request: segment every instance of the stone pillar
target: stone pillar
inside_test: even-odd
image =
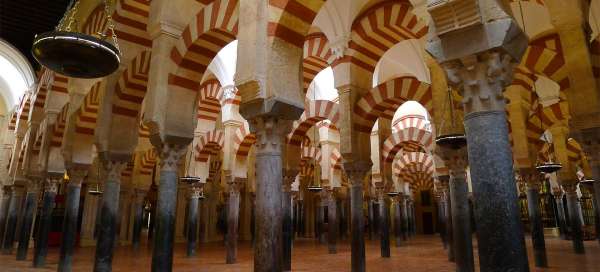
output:
[[[230,176],[227,178],[228,186],[228,194],[229,194],[227,206],[227,225],[226,248],[227,248],[226,261],[227,264],[232,264],[236,263],[237,257],[238,224],[239,220],[240,200],[240,190],[242,185],[241,181]]]
[[[64,220],[63,220],[59,263],[58,268],[58,272],[70,272],[72,268],[73,253],[75,245],[77,233],[77,221],[78,221],[81,187],[84,178],[88,172],[87,167],[79,169],[72,169],[68,170],[69,178],[70,178],[67,184]]]
[[[437,220],[439,228],[438,229],[443,246],[444,249],[447,249],[446,230],[445,222],[446,218],[445,211],[446,202],[444,192],[443,192],[438,189],[436,193],[437,203],[437,213],[438,215]]]
[[[401,207],[402,224],[401,227],[402,233],[402,237],[403,241],[407,241],[408,239],[409,220],[408,216],[408,196],[405,194],[401,193],[399,197],[400,197]]]
[[[40,184],[39,183],[39,178],[28,182],[27,192],[25,200],[25,206],[23,210],[23,218],[21,226],[21,230],[19,236],[19,241],[16,258],[18,260],[24,260],[26,259],[29,246],[30,242],[32,227],[34,219],[35,210],[37,206],[38,193]]]
[[[444,176],[439,176],[438,178],[440,182],[440,190],[442,193],[445,200],[444,211],[445,228],[446,234],[446,239],[448,246],[448,260],[455,263],[454,241],[453,236],[453,232],[452,207],[452,200],[450,196],[449,189],[450,175],[446,175]]]
[[[383,187],[378,187],[376,190],[378,200],[379,216],[379,229],[380,243],[381,257],[389,259],[390,255],[389,218],[389,205],[386,194]]]
[[[326,197],[328,213],[328,254],[337,254],[337,245],[339,225],[338,223],[337,204],[336,193],[334,189],[328,188],[326,193]]]
[[[475,205],[475,215],[478,228],[480,267],[482,271],[529,271],[523,231],[520,220],[516,184],[514,178],[512,153],[508,137],[508,130],[504,98],[502,94],[504,87],[511,83],[512,72],[514,65],[509,54],[498,50],[489,50],[452,61],[444,64],[450,80],[453,84],[462,86],[465,112],[464,122],[468,145],[468,154]]]
[[[322,193],[318,193],[319,195],[315,198],[317,203],[315,205],[315,236],[316,240],[320,243],[323,243],[324,229],[324,202],[325,204],[324,196]]]
[[[196,255],[196,246],[198,234],[198,213],[199,201],[201,194],[201,187],[197,186],[191,186],[189,193],[188,211],[187,226],[187,237],[186,255],[189,257]]]
[[[454,253],[457,271],[462,272],[474,272],[474,266],[471,224],[468,194],[468,189],[466,168],[468,163],[467,150],[467,146],[457,147],[449,147],[438,145],[438,154],[443,160],[445,165],[449,170],[450,177],[449,186],[450,197],[452,204],[451,208],[452,224]]]
[[[292,211],[291,203],[292,199],[291,190],[291,184],[293,183],[298,171],[290,170],[286,170],[284,177],[283,191],[281,208],[282,206],[283,221],[282,225],[283,229],[282,233],[283,245],[283,271],[291,271],[292,251],[293,236],[292,217],[291,211]]]
[[[256,237],[254,255],[254,271],[259,272],[282,271],[282,246],[282,223],[283,221],[281,207],[282,201],[283,184],[282,180],[283,176],[282,169],[282,145],[285,141],[284,136],[289,126],[289,122],[270,116],[258,117],[251,120],[251,127],[257,137],[256,146],[256,188],[255,211]]]
[[[564,194],[562,190],[561,189],[557,189],[552,192],[553,196],[556,206],[557,213],[556,218],[559,229],[561,239],[566,240],[567,238],[567,231],[568,233],[565,213],[565,209],[563,203],[563,198]]]
[[[344,162],[344,169],[351,185],[351,225],[352,238],[351,247],[351,272],[362,272],[366,271],[365,252],[364,229],[363,200],[363,181],[367,173],[371,167],[370,161],[356,161],[352,162]]]
[[[10,204],[11,191],[11,187],[9,186],[4,186],[3,189],[2,197],[1,201],[2,201],[0,208],[0,245],[2,243],[5,231],[7,215],[9,206]]]
[[[589,164],[592,171],[592,176],[594,180],[593,186],[594,198],[596,217],[596,227],[597,239],[600,244],[600,128],[591,128],[589,129],[584,129],[581,134],[582,136],[582,146],[585,152],[588,159]]]
[[[567,200],[567,205],[569,217],[569,221],[571,228],[571,237],[573,245],[574,250],[576,254],[584,254],[585,250],[583,240],[583,233],[582,226],[583,222],[581,221],[580,212],[581,208],[577,193],[577,182],[564,182],[562,185],[565,191]]]
[[[157,202],[156,206],[155,231],[153,238],[152,272],[172,272],[173,250],[175,231],[175,223],[177,195],[178,173],[177,174],[179,160],[186,154],[187,144],[164,144],[155,148],[159,149],[160,167],[160,177]]]
[[[531,235],[534,253],[534,259],[537,267],[547,267],[547,260],[544,235],[544,230],[539,203],[539,192],[542,185],[541,174],[535,169],[525,169],[520,171],[522,178],[524,178],[527,183],[527,191],[528,211],[531,228]]]
[[[402,244],[402,221],[401,208],[400,199],[398,196],[394,201],[394,226],[395,246],[399,248]]]
[[[19,199],[22,197],[23,192],[23,188],[17,188],[14,184],[11,193],[11,197],[9,202],[9,206],[7,214],[6,224],[4,237],[3,244],[2,253],[7,255],[12,253],[14,245],[15,234],[17,229],[18,214],[20,203]]]
[[[44,187],[44,192],[42,200],[42,207],[37,216],[39,223],[36,237],[36,241],[34,244],[34,249],[33,266],[37,268],[44,267],[48,248],[48,236],[50,231],[52,219],[52,214],[55,204],[55,199],[58,189],[58,184],[59,179],[47,178]]]
[[[120,193],[121,173],[128,161],[121,161],[100,159],[102,160],[102,175],[105,180],[104,187],[104,191],[101,204],[100,221],[97,239],[94,266],[94,272],[105,272],[112,271],[112,265],[113,251],[118,230]]]
[[[417,232],[416,214],[416,210],[414,202],[415,201],[411,199],[410,203],[411,211],[411,233],[413,237],[416,236]]]
[[[369,221],[368,228],[369,240],[373,240],[375,236],[375,219],[374,202],[369,199],[367,199],[368,217],[368,223]]]
[[[135,194],[134,211],[132,243],[134,249],[138,251],[140,244],[142,227],[143,223],[144,202],[147,192],[143,190],[136,189]]]

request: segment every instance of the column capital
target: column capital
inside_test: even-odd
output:
[[[69,184],[70,183],[81,186],[82,183],[84,178],[86,177],[88,173],[88,169],[85,167],[73,167],[73,168],[67,170]]]
[[[468,154],[467,147],[465,146],[457,149],[449,147],[445,147],[438,145],[436,149],[436,153],[444,162],[444,164],[448,169],[451,176],[456,177],[462,178],[466,179],[466,169],[468,165]]]
[[[561,184],[564,191],[567,195],[577,195],[578,182],[563,182],[565,183]]]
[[[160,171],[167,171],[174,172],[178,170],[178,167],[182,157],[186,154],[187,148],[190,144],[179,144],[163,143],[160,147],[156,147],[159,152],[160,164]]]
[[[531,188],[537,188],[538,190],[541,188],[543,180],[543,176],[542,175],[537,169],[532,167],[533,168],[523,168],[518,170],[518,173],[523,181],[526,183],[528,189]]]
[[[193,198],[197,199],[201,196],[203,191],[201,186],[190,186],[188,189],[188,197],[192,199]]]
[[[255,145],[257,154],[275,154],[280,155],[282,151],[282,146],[285,141],[285,135],[291,128],[291,121],[272,116],[259,116],[250,120],[250,129],[256,136],[256,141]]]
[[[117,182],[120,183],[122,170],[124,170],[127,165],[127,162],[118,160],[114,160],[104,159],[100,161],[102,165],[101,178],[107,181]]]
[[[343,161],[344,170],[350,182],[354,186],[362,186],[363,180],[367,173],[371,170],[372,164],[370,160],[362,160],[358,161]]]
[[[44,191],[46,192],[50,192],[57,193],[58,191],[58,187],[59,179],[53,178],[47,178],[45,182],[44,183]]]

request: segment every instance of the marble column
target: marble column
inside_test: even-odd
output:
[[[61,234],[60,256],[59,259],[58,272],[68,272],[72,271],[73,254],[77,235],[77,223],[78,221],[81,187],[84,178],[88,172],[87,167],[83,167],[80,169],[68,169],[69,179],[66,190],[65,211]]]
[[[2,198],[0,201],[2,201],[0,208],[0,245],[2,243],[5,231],[7,215],[9,206],[10,204],[11,190],[11,186],[4,186],[3,189]]]
[[[527,183],[527,193],[528,211],[531,228],[531,235],[534,253],[534,259],[536,267],[548,267],[545,243],[543,222],[542,220],[539,202],[539,192],[542,185],[541,174],[534,168],[532,169],[525,169],[520,171],[522,177]]]
[[[352,161],[350,162],[344,162],[344,169],[349,180],[351,189],[351,230],[352,234],[351,251],[351,272],[362,272],[366,271],[365,252],[364,229],[363,200],[363,181],[367,173],[371,167],[371,161]]]
[[[2,253],[7,255],[12,253],[14,245],[15,236],[17,225],[19,206],[20,208],[20,199],[23,193],[23,189],[13,186],[11,192],[11,196],[8,209],[6,223],[4,238],[2,246]]]
[[[334,189],[330,188],[327,191],[326,199],[327,203],[328,215],[328,254],[337,254],[337,243],[338,237],[339,223],[337,210],[337,202],[336,193]]]
[[[597,239],[600,244],[600,128],[596,127],[582,130],[581,134],[582,142],[581,140],[583,149],[587,156],[590,167],[592,171],[592,176],[594,180],[593,186],[594,200],[595,205],[596,227]]]
[[[402,193],[399,196],[401,200],[401,209],[402,223],[401,227],[402,233],[402,237],[403,241],[407,241],[408,240],[409,228],[409,224],[408,203],[408,197],[406,194]]]
[[[410,204],[411,210],[411,227],[412,231],[411,233],[413,237],[416,236],[417,232],[416,214],[416,210],[414,200],[411,200],[411,206]]]
[[[25,199],[25,206],[23,210],[23,217],[22,221],[18,247],[17,251],[16,260],[24,260],[26,259],[31,237],[31,233],[34,220],[34,216],[37,205],[38,194],[40,183],[38,178],[28,182],[27,193]]]
[[[226,258],[226,264],[232,264],[236,263],[237,257],[237,251],[238,229],[239,221],[240,199],[240,190],[242,185],[241,181],[233,178],[234,177],[229,177],[227,181],[228,183],[228,194],[229,194],[227,206],[227,226],[226,247],[227,251]]]
[[[272,116],[266,116],[262,117],[257,117],[251,120],[251,128],[255,133],[257,139],[256,144],[256,188],[255,211],[256,237],[254,255],[254,271],[259,272],[281,271],[283,266],[282,262],[283,258],[282,239],[282,225],[283,221],[281,208],[282,202],[283,183],[282,162],[282,145],[285,140],[285,134],[289,127],[289,122]]]
[[[379,223],[380,249],[381,257],[385,258],[389,258],[391,256],[390,251],[390,246],[389,213],[389,205],[386,194],[383,187],[375,189],[377,190],[378,205],[379,210],[378,215],[379,213]]]
[[[189,188],[188,216],[187,221],[187,232],[186,257],[196,256],[196,248],[198,233],[198,213],[199,201],[201,194],[201,187],[197,186],[193,186]],[[229,258],[229,252],[228,255]]]
[[[284,176],[284,180],[282,196],[282,205],[281,205],[283,217],[282,229],[282,233],[283,245],[282,244],[283,252],[283,271],[291,271],[292,253],[293,234],[292,219],[292,212],[291,201],[292,203],[291,184],[293,183],[298,171],[286,170]]]
[[[440,182],[440,186],[439,186],[445,200],[444,211],[445,228],[446,234],[446,239],[448,246],[447,248],[448,260],[455,263],[454,241],[453,236],[453,232],[452,207],[452,200],[450,196],[449,189],[450,175],[445,175],[443,176],[439,176],[438,178]]]
[[[456,265],[456,271],[463,272],[474,272],[474,265],[470,211],[469,206],[467,176],[466,168],[468,164],[467,151],[467,147],[446,147],[438,145],[437,153],[443,160],[445,165],[448,169],[450,174],[449,189],[450,198],[452,203],[451,211],[452,221],[453,241],[454,253]]]
[[[446,202],[444,192],[440,191],[439,191],[437,196],[438,200],[437,210],[438,216],[438,223],[440,236],[444,249],[447,249],[448,246],[446,234],[446,228],[445,224],[446,218],[445,210]]]
[[[563,199],[564,193],[561,189],[557,189],[552,191],[553,198],[556,205],[557,214],[556,215],[556,219],[560,234],[561,239],[566,240],[568,231],[567,228],[567,224],[564,205],[563,203]]]
[[[34,249],[33,266],[37,268],[44,267],[45,265],[48,248],[48,236],[51,228],[52,220],[52,215],[55,204],[55,199],[58,189],[58,184],[59,179],[53,178],[47,178],[44,184],[44,190],[41,209],[38,214],[37,219],[39,221],[38,226],[37,234],[35,238]]]
[[[136,189],[135,194],[134,210],[133,217],[134,215],[133,224],[132,245],[135,250],[138,250],[140,245],[141,235],[143,223],[144,202],[147,192],[143,190]]]
[[[373,240],[375,236],[375,219],[374,202],[369,199],[367,199],[368,217],[368,228],[369,240]]]
[[[566,195],[568,212],[569,216],[569,221],[571,229],[571,238],[573,245],[574,250],[576,254],[585,254],[585,249],[583,241],[583,233],[582,226],[583,222],[581,221],[580,212],[581,207],[577,193],[577,182],[563,182],[562,187],[564,188]]]
[[[477,224],[480,267],[482,271],[529,271],[523,231],[520,219],[516,183],[514,178],[512,153],[508,136],[508,125],[505,108],[505,100],[502,94],[505,87],[511,83],[512,73],[514,63],[510,54],[500,50],[491,49],[443,63],[451,83],[462,88],[465,115],[464,122],[468,146],[468,155],[475,207],[475,215]],[[512,23],[508,17],[505,23]]]
[[[107,272],[112,271],[112,265],[113,251],[115,247],[115,243],[118,230],[118,224],[120,193],[121,173],[128,161],[106,160],[102,159],[102,178],[105,179],[104,187],[104,191],[101,204],[100,222],[97,239],[95,255],[94,268],[94,272]]]
[[[323,193],[319,193],[320,197],[317,197],[317,202],[315,206],[315,237],[319,243],[323,243],[324,229],[324,205],[325,201]]]
[[[402,223],[401,208],[400,199],[397,197],[394,201],[394,226],[395,246],[399,248],[402,244]]]
[[[177,195],[178,175],[178,167],[180,159],[185,155],[188,144],[171,144],[163,143],[160,147],[156,147],[159,151],[160,164],[159,168],[160,174],[160,180],[158,186],[158,195],[156,207],[156,213],[153,238],[152,269],[153,272],[168,272],[172,271],[173,257],[173,251],[175,232],[175,224]]]

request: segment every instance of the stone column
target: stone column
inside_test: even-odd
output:
[[[582,226],[583,222],[581,222],[580,211],[581,208],[577,193],[577,182],[564,182],[562,185],[565,191],[567,200],[567,205],[569,217],[569,221],[571,228],[571,237],[573,245],[574,250],[576,254],[584,254],[585,250],[583,240],[583,233]]]
[[[228,194],[229,194],[227,206],[227,225],[226,248],[227,248],[226,261],[227,264],[232,264],[236,263],[237,257],[237,247],[239,218],[240,202],[240,190],[242,185],[241,181],[233,178],[231,176],[227,178],[228,186]]]
[[[7,255],[11,254],[14,246],[14,242],[16,230],[17,226],[18,214],[20,203],[19,199],[22,197],[23,192],[23,188],[18,188],[13,185],[11,192],[11,196],[8,209],[6,223],[3,245],[2,253]]]
[[[544,230],[539,203],[539,192],[542,185],[541,174],[534,168],[532,169],[525,169],[520,171],[522,178],[524,178],[527,183],[527,191],[528,211],[531,228],[531,235],[534,253],[534,259],[537,267],[547,267],[547,260],[544,235]]]
[[[354,161],[350,162],[344,162],[344,169],[351,185],[351,225],[352,238],[351,247],[351,272],[362,272],[366,271],[365,252],[364,229],[363,200],[363,181],[367,173],[371,167],[370,161]]]
[[[369,199],[367,199],[368,217],[368,223],[369,221],[368,228],[369,240],[373,240],[375,235],[375,214],[373,201],[372,201]]]
[[[337,245],[339,225],[338,224],[337,204],[336,193],[334,188],[329,188],[326,193],[326,197],[328,213],[328,254],[337,254]]]
[[[7,215],[9,206],[10,204],[11,191],[11,187],[5,185],[3,188],[2,198],[1,200],[2,202],[0,208],[0,245],[2,243],[5,231]]]
[[[600,128],[591,128],[582,130],[582,146],[585,152],[588,159],[589,164],[592,171],[592,176],[594,180],[593,186],[594,198],[596,217],[596,227],[597,239],[600,244]]]
[[[292,199],[291,190],[291,185],[293,182],[298,171],[290,170],[285,171],[284,179],[282,201],[282,206],[283,221],[282,225],[283,229],[282,233],[283,245],[283,271],[291,271],[292,251],[293,236],[292,217],[291,211],[292,211],[291,203]]]
[[[454,253],[457,271],[462,272],[474,272],[474,266],[471,225],[468,192],[467,176],[466,169],[468,162],[466,146],[460,147],[447,147],[438,145],[438,154],[443,160],[445,165],[449,170],[450,177],[449,188],[450,198],[452,203],[451,212],[452,219],[453,241]]]
[[[254,271],[259,272],[281,271],[283,266],[282,263],[283,258],[282,241],[282,224],[283,220],[281,208],[283,191],[282,184],[283,175],[282,170],[282,145],[285,141],[284,136],[289,126],[289,122],[275,117],[267,116],[262,117],[257,117],[251,120],[251,127],[255,134],[257,139],[256,144],[256,192],[255,207],[256,240],[254,254]]]
[[[446,218],[445,211],[446,202],[444,192],[443,192],[438,189],[437,193],[436,191],[437,197],[437,207],[438,219],[437,217],[438,223],[440,236],[444,249],[447,249],[446,229],[445,222]]]
[[[59,179],[47,178],[44,187],[44,192],[42,200],[42,206],[37,217],[39,221],[37,234],[35,238],[34,249],[33,266],[37,268],[44,267],[48,248],[48,236],[50,231],[52,219],[52,214],[55,204],[55,199],[58,189],[58,184]]]
[[[186,255],[189,257],[196,255],[196,246],[198,234],[198,214],[199,200],[201,193],[201,187],[197,186],[191,186],[189,193],[188,211],[187,226],[187,237]]]
[[[395,246],[399,248],[402,244],[402,223],[401,208],[400,199],[401,198],[397,197],[394,201],[394,226]]]
[[[316,197],[315,212],[315,236],[316,240],[320,243],[323,243],[322,238],[324,234],[324,229],[323,231],[324,223],[324,207],[323,203],[325,202],[324,197],[322,193],[317,193],[320,194]]]
[[[416,236],[417,232],[416,213],[416,209],[414,204],[414,200],[411,199],[410,204],[411,210],[410,208],[411,214],[411,233],[413,237]]]
[[[30,241],[33,222],[34,220],[35,209],[37,208],[37,200],[40,183],[38,178],[28,182],[26,198],[25,199],[25,206],[23,210],[23,218],[21,226],[21,230],[19,236],[19,241],[16,258],[18,260],[24,260],[26,259]]]
[[[180,159],[184,156],[188,145],[186,144],[168,144],[166,143],[161,146],[155,148],[159,149],[160,167],[160,177],[157,202],[156,206],[155,231],[153,238],[152,272],[172,272],[173,250],[174,240],[177,193],[178,174],[177,172]]]
[[[105,272],[112,271],[112,265],[113,251],[118,230],[118,225],[121,173],[128,161],[121,161],[106,159],[101,159],[102,167],[102,175],[105,180],[104,187],[104,191],[101,204],[100,221],[97,239],[94,266],[94,272]]]
[[[77,233],[78,210],[79,210],[81,186],[84,178],[88,172],[87,168],[82,167],[81,169],[77,168],[68,170],[69,178],[70,178],[67,184],[64,220],[63,220],[59,262],[58,269],[59,272],[70,272],[72,268],[73,253],[75,245]]]
[[[134,249],[138,251],[140,244],[142,227],[143,223],[144,202],[147,192],[144,190],[136,189],[135,194],[134,211],[132,243]]]
[[[562,190],[561,189],[557,189],[552,191],[552,193],[554,201],[555,201],[557,213],[556,218],[559,229],[561,239],[566,240],[567,238],[567,231],[568,233],[565,213],[565,209],[563,203],[563,198],[564,194]]]
[[[390,235],[389,226],[389,207],[386,194],[383,187],[378,187],[376,190],[378,200],[379,216],[379,227],[380,243],[381,257],[386,258],[390,258],[390,240],[389,233]]]
[[[508,137],[508,129],[504,98],[502,94],[504,87],[511,83],[513,66],[512,56],[501,49],[495,49],[463,57],[456,60],[444,63],[449,79],[454,85],[462,87],[465,114],[464,122],[468,145],[468,154],[475,205],[475,215],[478,228],[480,266],[482,271],[529,271],[528,263],[522,227],[520,222],[516,184],[514,178],[512,153]]]
[[[445,201],[444,210],[445,229],[446,235],[446,240],[448,245],[447,252],[448,256],[448,260],[455,263],[454,241],[453,236],[453,232],[452,207],[452,200],[450,196],[449,189],[450,175],[445,175],[443,176],[439,176],[438,178],[440,182],[440,190],[442,193]]]

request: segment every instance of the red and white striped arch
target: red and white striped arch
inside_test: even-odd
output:
[[[17,111],[14,111],[11,116],[11,118],[8,125],[8,130],[10,131],[14,131],[16,129],[17,119],[17,115],[18,115]]]
[[[126,167],[122,170],[121,174],[121,178],[125,179],[129,179],[132,177],[133,173],[134,164],[135,160],[135,154],[133,154],[132,159],[131,161],[127,163]]]
[[[102,85],[102,81],[99,81],[91,87],[91,89],[86,95],[80,108],[75,112],[76,116],[75,125],[75,132],[79,134],[92,135],[94,134],[96,128],[102,91],[101,89]]]
[[[236,39],[238,20],[238,0],[216,0],[204,7],[193,19],[184,30],[181,37],[171,51],[170,57],[177,68],[176,73],[170,73],[168,80],[170,89],[177,89],[198,92],[200,88],[200,81],[212,60],[221,49],[229,43]]]
[[[225,135],[222,130],[213,130],[201,136],[196,147],[197,153],[196,157],[196,161],[204,162],[208,161],[210,155],[216,155],[218,151],[219,151],[223,148]]]
[[[421,81],[414,77],[408,76],[404,77],[400,77],[389,80],[373,88],[363,97],[358,101],[354,108],[354,111],[357,117],[354,124],[356,129],[361,132],[370,133],[375,121],[380,118],[392,119],[395,112],[400,105],[407,101],[412,100],[417,101],[427,109],[430,115],[433,113],[432,91],[429,84]]]
[[[148,76],[150,65],[150,61],[151,55],[150,51],[141,51],[131,62],[129,66],[125,69],[120,77],[115,89],[116,100],[113,102],[112,111],[115,114],[136,118],[138,117],[140,112],[142,103],[144,99],[147,90]]]
[[[303,50],[303,90],[305,94],[316,75],[331,64],[335,58],[330,49],[327,38],[324,34],[319,32],[308,35],[304,43]]]
[[[322,158],[321,149],[317,147],[313,146],[303,146],[302,149],[301,160],[303,161],[307,161],[314,160],[317,162],[321,162]]]
[[[221,102],[223,94],[221,90],[221,86],[218,80],[214,79],[211,79],[201,84],[200,88],[200,92],[198,104],[197,117],[199,120],[206,121],[213,125],[210,127],[214,129],[214,125],[217,120],[219,115],[221,111]]]
[[[306,36],[319,10],[325,2],[325,0],[269,0],[269,9],[268,36],[272,38],[277,38],[298,48],[302,48]]]
[[[332,168],[337,169],[342,169],[342,165],[341,162],[342,156],[338,148],[333,148],[330,153],[330,163]]]
[[[539,4],[543,6],[545,5],[544,0],[508,0],[511,2],[530,2]]]
[[[150,131],[149,126],[146,125],[142,122],[143,118],[141,118],[142,120],[140,120],[138,128],[138,134],[140,138],[144,138],[148,139],[150,136]]]
[[[417,172],[425,172],[431,175],[435,174],[435,169],[433,157],[430,154],[422,152],[407,152],[400,156],[393,165],[393,172],[397,174],[401,173],[405,169],[411,169]]]
[[[421,191],[426,191],[434,189],[434,180],[432,176],[426,173],[422,172],[415,172],[405,171],[401,176],[402,180],[409,183],[409,187],[412,193],[415,194],[419,193]]]
[[[151,176],[158,158],[158,155],[154,147],[146,151],[143,155],[140,162],[139,174],[142,175],[147,176]]]
[[[568,70],[566,66],[559,37],[556,33],[552,33],[532,41],[527,49],[523,58],[520,63],[520,67],[525,68],[536,74],[544,75],[558,84],[561,91],[567,91],[570,87],[570,82],[568,76]]]
[[[433,135],[426,122],[426,121],[420,118],[407,118],[405,123],[384,141],[381,154],[382,158],[382,161],[390,163],[393,161],[399,151],[402,150],[405,152],[431,151],[433,147]]]
[[[28,120],[30,114],[32,97],[30,94],[25,94],[24,98],[18,109],[18,122],[17,127],[19,127],[22,123],[25,124]]]
[[[57,119],[52,130],[52,136],[50,145],[53,147],[61,147],[62,145],[63,138],[65,133],[66,124],[69,110],[69,103],[66,103],[61,110],[57,117]]]
[[[209,176],[208,174],[207,182],[211,182],[213,180],[217,180],[217,178],[222,166],[222,161],[218,160],[214,160],[216,161],[211,161],[209,167]]]
[[[386,1],[370,8],[354,21],[352,27],[351,40],[349,44],[349,49],[350,61],[354,64],[372,73],[375,69],[377,63],[386,51],[401,41],[411,39],[419,39],[427,34],[428,30],[428,25],[412,13],[412,4],[408,1]]]
[[[584,167],[584,162],[586,157],[580,144],[574,139],[570,138],[571,139],[568,139],[566,144],[567,150],[568,160],[575,165],[576,165],[582,168]]]
[[[251,148],[256,141],[256,137],[255,134],[251,133],[247,130],[245,126],[241,126],[235,133],[234,138],[234,151],[236,156],[245,157],[247,156]]]
[[[337,123],[339,119],[339,105],[334,102],[326,100],[312,100],[307,102],[305,110],[298,121],[294,126],[291,133],[288,135],[289,139],[289,144],[299,146],[302,142],[304,137],[309,129],[317,123],[324,120],[330,120],[337,128]]]

